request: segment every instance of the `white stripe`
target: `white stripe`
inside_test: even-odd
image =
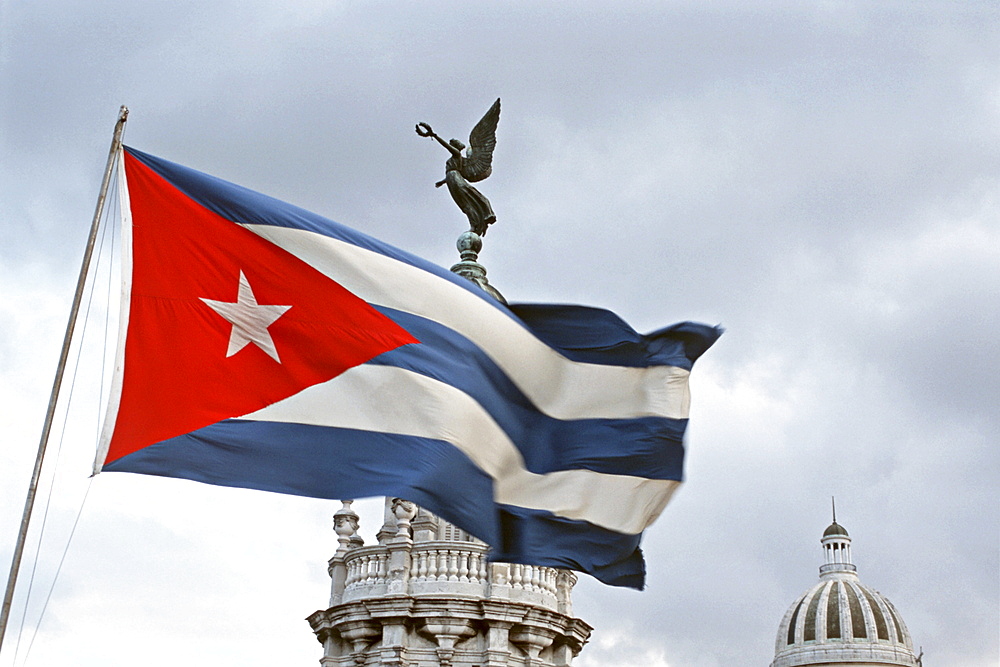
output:
[[[125,345],[130,313],[131,287],[131,279],[133,266],[132,243],[132,219],[123,148],[119,147],[117,158],[118,187],[121,216],[121,272],[122,290],[119,317],[119,332],[115,362],[110,389],[106,415],[101,435],[98,444],[94,463],[93,474],[98,474],[105,462],[116,423],[122,392],[125,357]]]
[[[318,425],[423,437],[448,442],[460,450],[495,481],[495,500],[500,503],[549,512],[570,519],[583,520],[620,533],[638,534],[656,519],[680,483],[672,480],[655,480],[583,470],[573,470],[539,474],[528,471],[518,449],[484,409],[470,397],[452,386],[416,373],[393,367],[364,365],[350,369],[330,381],[310,387],[295,395],[241,418],[251,420]]]
[[[464,289],[426,271],[351,244],[305,230],[266,225],[242,225],[248,229],[295,255],[366,301],[428,318],[452,329],[474,342],[497,364],[541,412],[559,419],[602,418],[629,418],[650,416],[687,419],[689,410],[688,370],[665,366],[638,368],[599,365],[570,361],[540,341],[510,317]]]

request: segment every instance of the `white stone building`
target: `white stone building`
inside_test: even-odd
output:
[[[333,518],[340,546],[328,565],[332,583],[330,607],[307,618],[323,647],[322,667],[370,666],[423,667],[568,667],[589,637],[592,627],[572,615],[571,592],[577,578],[572,572],[545,567],[487,562],[487,545],[408,501],[386,498],[385,522],[374,544],[366,546],[357,532],[359,521],[348,500]]]
[[[883,595],[861,583],[851,559],[851,539],[846,530],[834,520],[821,537],[826,562],[820,567],[820,581],[797,599],[784,615],[778,630],[772,667],[798,667],[813,666],[834,667],[920,667],[923,661],[914,654],[911,637],[898,611]]]

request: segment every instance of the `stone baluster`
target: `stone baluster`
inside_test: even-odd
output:
[[[378,556],[379,571],[378,569],[378,580],[381,581],[388,579],[389,573],[389,559],[388,554],[380,553]],[[408,563],[405,567],[409,567]]]
[[[428,568],[431,555],[428,551],[424,551],[420,553],[419,568],[419,573],[418,577],[420,581],[426,581],[428,578]]]
[[[511,577],[510,581],[512,588],[519,589],[523,589],[523,565],[516,563],[511,563]]]
[[[409,577],[410,581],[418,581],[419,573],[419,567],[421,559],[421,554],[411,552],[411,560]]]
[[[458,553],[459,562],[458,577],[459,581],[467,583],[470,581],[469,574],[469,561],[471,554],[460,550]]]
[[[484,554],[478,554],[479,572],[479,579],[484,582],[488,580],[488,568],[489,564],[487,559]]]
[[[346,580],[346,584],[345,588],[349,588],[353,587],[357,577],[357,560],[348,565]]]
[[[428,580],[433,581],[437,579],[438,571],[438,557],[439,553],[436,549],[428,552]]]
[[[535,566],[528,566],[530,580],[531,590],[536,592],[541,590],[539,576],[539,567]]]
[[[367,556],[361,556],[353,563],[355,571],[355,575],[353,583],[354,586],[363,586],[367,577]]]

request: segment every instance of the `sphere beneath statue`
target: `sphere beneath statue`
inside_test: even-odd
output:
[[[461,256],[465,259],[465,254],[469,252],[477,256],[482,248],[482,239],[480,235],[470,230],[461,234],[458,238],[456,245]]]

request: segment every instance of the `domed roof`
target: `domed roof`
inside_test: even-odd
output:
[[[798,598],[788,609],[779,626],[775,646],[775,657],[770,667],[794,667],[816,665],[846,665],[855,664],[918,667],[920,663],[914,654],[911,637],[897,610],[884,596],[860,582],[850,556],[851,539],[844,528],[835,522],[825,530],[822,541],[826,563],[820,567],[820,581]]]
[[[840,536],[849,536],[849,535],[846,529],[835,521],[823,532],[823,537]]]
[[[884,596],[862,584],[854,576],[820,581],[791,605],[780,624],[776,640],[774,667],[787,667],[835,662],[872,662],[909,667],[917,665],[910,635],[897,610]]]

